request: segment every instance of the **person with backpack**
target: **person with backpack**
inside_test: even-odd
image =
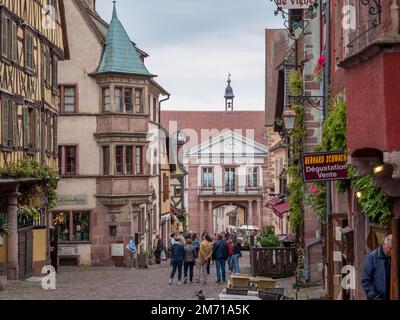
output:
[[[172,284],[176,271],[178,271],[178,285],[182,284],[181,283],[182,273],[182,269],[185,256],[185,253],[184,246],[181,242],[179,237],[177,236],[175,237],[175,241],[173,244],[171,248],[171,260],[172,270],[169,282],[169,284]]]
[[[219,234],[217,237],[218,240],[215,242],[213,250],[215,260],[216,270],[217,279],[216,283],[226,282],[226,262],[228,258],[228,243],[223,239],[223,235]]]
[[[192,240],[187,238],[185,248],[184,269],[184,275],[185,281],[184,279],[184,284],[186,284],[188,279],[188,270],[189,272],[189,277],[190,283],[193,283],[193,271],[195,263],[196,257],[196,251],[192,244]]]

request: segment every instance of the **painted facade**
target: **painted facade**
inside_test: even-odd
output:
[[[232,204],[245,210],[246,214],[243,223],[247,223],[261,227],[269,225],[274,217],[267,213],[266,205],[267,165],[266,159],[268,151],[265,145],[265,133],[263,119],[263,112],[250,111],[200,112],[162,111],[162,123],[165,128],[169,128],[169,133],[182,132],[188,137],[187,142],[182,148],[181,157],[183,163],[188,174],[185,178],[185,206],[188,212],[188,230],[199,234],[205,230],[215,234],[214,210],[221,207]],[[255,172],[250,179],[251,172]]]
[[[58,191],[58,206],[53,215],[54,221],[60,228],[59,257],[72,252],[79,257],[79,263],[86,265],[109,264],[116,260],[111,251],[112,244],[127,243],[130,236],[136,237],[140,251],[150,249],[161,222],[160,179],[160,150],[158,140],[160,96],[169,94],[157,84],[144,65],[144,60],[148,55],[133,44],[118,18],[115,5],[110,24],[106,23],[97,13],[93,2],[74,0],[66,2],[66,16],[72,58],[60,64],[61,112],[58,141],[61,182]],[[125,259],[129,253],[124,250]]]
[[[2,0],[0,4],[1,34],[0,73],[0,105],[1,121],[0,125],[1,143],[0,168],[5,168],[24,159],[35,160],[43,166],[57,167],[57,136],[58,102],[59,94],[57,86],[58,67],[56,63],[68,55],[68,46],[65,33],[64,8],[64,1],[55,2],[49,7],[47,1],[24,0],[20,1]],[[39,217],[36,221],[22,222],[25,218],[19,210],[22,199],[18,189],[40,188],[41,182],[29,177],[16,178],[1,176],[0,181],[0,212],[7,214],[10,232],[0,245],[3,252],[0,256],[0,272],[6,275],[8,279],[15,280],[19,278],[24,279],[34,274],[40,274],[42,266],[46,264],[48,258],[47,231],[47,207],[44,193],[37,198]]]

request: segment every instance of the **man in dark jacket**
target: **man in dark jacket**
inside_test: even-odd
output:
[[[154,252],[155,258],[156,265],[161,263],[161,254],[164,248],[162,238],[161,240],[160,235],[156,235],[156,247]]]
[[[180,241],[181,239],[177,236],[176,235],[175,240],[175,241],[171,248],[171,260],[172,270],[169,282],[171,285],[177,269],[178,271],[178,285],[182,284],[181,283],[182,273],[182,268],[184,260],[185,254],[184,246],[183,245]]]
[[[384,245],[371,252],[367,257],[361,281],[364,290],[367,296],[368,300],[390,300],[391,272],[391,263],[392,241],[392,235],[390,235],[386,237],[385,236]]]
[[[223,239],[223,235],[219,234],[213,248],[213,255],[215,260],[217,279],[216,283],[221,283],[221,275],[222,277],[222,281],[226,283],[226,262],[228,258],[228,243]]]

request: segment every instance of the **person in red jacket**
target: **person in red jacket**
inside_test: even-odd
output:
[[[228,244],[228,272],[230,275],[233,271],[233,248],[232,239],[229,239]]]

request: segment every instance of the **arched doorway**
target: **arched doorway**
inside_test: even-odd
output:
[[[217,203],[213,203],[213,210],[212,229],[215,234],[228,230],[232,227],[239,227],[246,224],[248,219],[248,207],[245,203],[237,202],[219,202]]]

